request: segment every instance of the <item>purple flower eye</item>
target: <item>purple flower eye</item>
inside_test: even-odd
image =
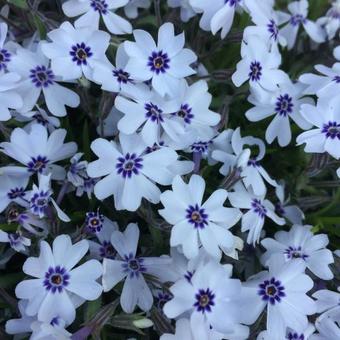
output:
[[[306,18],[303,15],[299,14],[295,14],[297,15],[293,15],[290,20],[290,24],[293,26],[297,26],[298,25],[303,24],[306,22]]]
[[[22,187],[19,188],[17,187],[12,189],[7,193],[8,198],[14,200],[12,199],[21,198],[25,196],[25,189]]]
[[[188,104],[182,104],[180,110],[172,114],[175,116],[177,116],[183,119],[185,123],[190,124],[192,119],[194,118],[194,115],[191,113],[192,109]]]
[[[98,11],[99,13],[104,15],[108,13],[108,5],[105,0],[91,0],[91,4],[90,5],[93,9],[94,11]]]
[[[30,70],[30,77],[33,84],[37,87],[45,87],[45,88],[54,83],[54,75],[51,69],[46,67],[43,65]]]
[[[7,68],[7,64],[11,59],[11,54],[5,49],[1,49],[0,52],[0,71],[8,69]]]
[[[32,157],[30,162],[27,165],[29,173],[30,172],[42,173],[43,171],[46,167],[49,162],[49,160],[44,156],[40,156],[40,155],[35,158],[36,157]]]
[[[146,118],[150,119],[152,122],[156,122],[158,125],[160,122],[164,122],[163,116],[162,115],[163,111],[156,105],[152,103],[147,103],[146,105],[145,103],[146,117]]]
[[[303,253],[301,246],[296,247],[290,246],[284,251],[284,253],[289,261],[291,259],[296,259],[300,258],[304,260],[309,257],[308,255]]]
[[[273,305],[278,302],[281,302],[281,298],[286,296],[284,291],[286,290],[279,280],[276,280],[274,277],[269,280],[265,280],[263,283],[259,284],[259,289],[258,293],[262,298],[262,300],[268,302],[268,301]]]
[[[97,211],[98,212],[87,212],[86,215],[85,223],[85,227],[88,231],[92,233],[96,233],[100,232],[103,226],[104,218],[104,216]]]
[[[212,291],[208,288],[206,290],[202,289],[201,288],[195,296],[196,300],[194,304],[194,306],[198,312],[202,312],[203,313],[207,312],[211,312],[211,306],[212,308],[215,304],[214,300],[215,296]]]
[[[276,42],[279,32],[279,30],[274,20],[271,19],[269,23],[268,22],[267,27],[270,34],[271,32],[271,38],[273,38]]]
[[[118,162],[116,166],[117,170],[117,173],[122,175],[123,178],[131,178],[132,174],[138,175],[139,174],[139,170],[143,167],[142,163],[143,159],[141,157],[137,157],[137,155],[133,153],[134,154],[127,153],[124,157],[120,157],[118,158]]]
[[[130,74],[121,69],[117,69],[112,71],[114,77],[116,77],[118,82],[121,83],[125,84],[129,83],[133,83],[133,81],[131,77],[130,79]]]
[[[82,43],[74,45],[71,48],[70,54],[72,57],[72,61],[73,61],[79,66],[83,64],[83,65],[87,65],[87,59],[91,57],[93,54],[91,51],[91,49],[88,45],[87,47],[83,41]]]
[[[331,121],[327,123],[329,124],[324,124],[322,130],[322,134],[323,132],[326,136],[326,138],[337,139],[339,140],[340,138],[340,124],[334,121],[332,123]]]
[[[263,218],[265,217],[267,213],[267,209],[263,206],[262,202],[258,199],[253,199],[251,205],[254,212],[258,214],[261,218]]]
[[[208,214],[206,214],[204,209],[199,207],[196,203],[195,206],[190,205],[186,211],[187,214],[186,217],[189,222],[189,223],[193,224],[196,229],[198,228],[202,229],[206,226],[208,225]]]
[[[293,112],[293,109],[294,105],[292,101],[292,97],[287,94],[283,95],[280,95],[277,99],[275,106],[275,112],[280,115],[285,117]]]
[[[256,61],[255,61],[250,64],[250,71],[249,76],[250,80],[255,82],[260,80],[262,75],[262,67],[260,63]]]
[[[43,285],[47,291],[54,293],[58,292],[61,293],[65,287],[69,284],[70,275],[67,272],[65,268],[60,266],[55,266],[57,267],[49,267],[48,271],[45,274],[45,280],[43,281]]]
[[[129,274],[130,278],[137,277],[142,273],[146,272],[146,268],[143,264],[144,261],[143,258],[135,258],[131,252],[129,255],[125,255],[124,258],[124,262],[122,265],[123,271]]]
[[[170,59],[167,54],[168,53],[164,53],[161,51],[156,52],[154,51],[148,59],[148,64],[147,64],[150,68],[153,73],[154,71],[157,75],[160,73],[165,73],[167,69],[171,68],[170,67],[169,62],[170,64]]]

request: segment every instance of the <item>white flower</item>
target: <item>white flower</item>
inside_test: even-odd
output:
[[[98,64],[94,70],[93,75],[93,80],[102,85],[103,90],[121,94],[126,95],[131,98],[141,97],[148,92],[148,87],[144,84],[135,80],[131,76],[126,70],[126,66],[129,59],[125,51],[124,45],[120,44],[117,50],[116,55],[116,66],[109,64]]]
[[[279,202],[275,204],[275,210],[278,215],[285,218],[291,222],[293,224],[298,224],[302,225],[302,221],[305,217],[303,211],[296,205],[289,205],[290,200],[289,196],[286,200],[285,197],[285,186],[284,182],[280,181],[280,182],[275,189],[275,191],[276,195],[279,200]]]
[[[6,23],[2,22],[0,22],[0,72],[5,72],[7,69],[8,63],[10,62],[11,58],[11,52],[6,48],[5,43],[7,35],[8,29],[8,27]]]
[[[324,290],[319,290],[315,292],[312,296],[316,299],[317,313],[324,313],[323,316],[324,318],[326,314],[331,317],[335,317],[339,319],[340,321],[340,293],[333,291],[328,290],[326,289],[322,289]]]
[[[20,300],[18,303],[18,307],[21,317],[22,318],[8,320],[6,323],[5,328],[6,333],[9,334],[13,335],[20,334],[29,333],[33,330],[31,330],[31,325],[35,320],[36,322],[36,317],[28,316],[25,312],[28,302],[27,300]]]
[[[287,329],[285,339],[292,340],[299,340],[310,339],[310,336],[315,332],[315,328],[310,322],[307,327],[303,333],[297,332],[288,328]],[[272,333],[271,333],[267,331],[262,331],[258,336],[256,340],[282,340],[282,335],[278,334],[274,329]]]
[[[316,128],[302,133],[297,138],[297,145],[306,144],[305,149],[304,147],[305,152],[314,153],[322,153],[327,152],[336,159],[340,159],[340,105],[339,107],[340,100],[340,96],[339,96],[330,101],[319,101],[316,107],[308,104],[301,105],[301,115],[309,122],[313,124]]]
[[[275,91],[277,88],[277,84],[281,83],[287,78],[284,72],[278,69],[281,63],[281,56],[277,50],[269,51],[267,43],[259,37],[253,36],[246,42],[242,42],[241,51],[242,60],[238,62],[236,71],[232,76],[232,80],[235,86],[239,87],[248,80],[251,87],[261,87],[270,91]]]
[[[250,0],[245,0],[245,5],[247,8],[252,19],[256,26],[247,26],[244,32],[244,36],[247,41],[250,40],[252,35],[256,35],[261,37],[271,45],[277,45],[279,42],[283,47],[287,44],[286,40],[282,35],[279,30],[279,26],[283,23],[288,15],[282,12],[274,11],[271,5],[264,1],[257,2]]]
[[[309,340],[322,340],[339,339],[340,337],[340,328],[337,322],[336,322],[330,318],[325,317],[327,318],[319,318],[317,319],[315,324],[317,329],[319,333],[311,336]]]
[[[118,96],[115,101],[115,107],[125,115],[118,123],[118,129],[125,134],[130,135],[140,130],[140,134],[144,142],[147,146],[151,146],[155,143],[159,144],[164,132],[171,140],[178,141],[185,132],[184,128],[180,123],[173,119],[173,113],[177,111],[178,107],[177,101],[163,99],[157,92],[153,91],[147,95],[133,101],[129,100],[121,96]]]
[[[171,286],[170,291],[175,297],[164,305],[164,313],[170,318],[175,318],[179,317],[185,313],[190,316],[190,324],[193,335],[193,339],[209,339],[210,327],[215,331],[226,334],[235,332],[235,329],[242,328],[247,332],[247,327],[240,325],[242,317],[242,308],[239,302],[242,295],[242,286],[239,280],[231,278],[232,266],[228,265],[223,266],[214,262],[211,262],[199,268],[193,275],[190,282],[185,279],[181,279]]]
[[[73,107],[73,108],[78,106],[80,102],[79,96],[74,92],[67,88],[62,86],[57,83],[58,79],[49,66],[49,60],[42,54],[40,46],[38,44],[37,52],[32,52],[21,47],[17,48],[15,55],[13,55],[8,67],[9,71],[17,72],[21,77],[17,90],[23,100],[23,105],[19,111],[24,112],[31,111],[38,101],[41,93],[43,93],[46,105],[49,111],[56,116],[66,116],[67,112],[65,106]]]
[[[134,19],[138,17],[138,9],[141,8],[146,9],[150,7],[151,1],[152,0],[129,0],[127,4],[125,5],[124,9],[125,15],[129,18]]]
[[[103,276],[102,283],[105,292],[109,291],[118,283],[125,278],[124,284],[120,300],[122,308],[126,313],[132,313],[136,305],[144,311],[150,310],[153,302],[151,291],[145,280],[144,275],[149,274],[158,277],[167,271],[167,267],[171,262],[170,257],[136,257],[137,248],[139,236],[139,229],[137,224],[130,223],[124,232],[114,231],[111,238],[111,243],[120,256],[120,260],[112,260],[105,257],[103,261]]]
[[[248,110],[245,114],[250,121],[258,121],[266,118],[270,116],[275,115],[273,119],[267,128],[265,136],[268,143],[272,143],[277,138],[278,142],[281,147],[287,146],[291,140],[291,135],[290,118],[301,128],[305,130],[311,128],[311,124],[309,123],[301,116],[300,111],[301,105],[305,103],[314,103],[310,98],[301,98],[304,96],[303,92],[304,86],[298,83],[293,85],[288,76],[285,82],[278,85],[277,91],[273,92],[267,92],[260,88],[252,88],[251,94],[247,100],[256,106]]]
[[[235,238],[228,229],[235,225],[242,215],[238,209],[224,207],[223,205],[228,195],[227,191],[220,189],[215,191],[204,203],[202,202],[205,189],[205,182],[203,178],[194,174],[187,185],[180,176],[176,176],[172,184],[172,191],[169,190],[162,193],[160,198],[163,205],[164,209],[159,210],[160,215],[173,226],[171,233],[170,244],[172,247],[182,245],[185,256],[191,259],[197,256],[200,245],[212,256],[217,258],[221,258],[221,251],[226,252],[234,247]]]
[[[231,28],[236,10],[243,7],[243,0],[218,0],[211,2],[203,0],[189,0],[190,4],[195,11],[199,13],[203,13],[200,22],[200,26],[203,30],[210,31],[215,35],[221,29],[221,38],[224,39],[229,32]]]
[[[71,335],[73,335],[66,330],[65,329],[65,322],[58,317],[54,317],[51,322],[46,322],[36,321],[31,324],[32,333],[29,340],[70,340],[72,339]]]
[[[69,22],[65,22],[57,29],[53,30],[48,33],[48,37],[53,41],[50,43],[46,43],[42,44],[42,50],[45,55],[51,59],[51,69],[56,76],[60,76],[64,80],[74,80],[78,79],[83,75],[88,79],[92,80],[93,69],[97,63],[107,62],[105,52],[109,45],[110,35],[105,32],[88,28],[74,28]]]
[[[213,128],[220,122],[221,117],[218,113],[214,112],[209,109],[212,100],[212,96],[208,91],[208,84],[204,81],[199,81],[189,85],[186,80],[182,80],[179,89],[179,95],[175,97],[177,108],[175,112],[172,112],[172,120],[180,124],[186,130],[184,138],[193,140],[198,137],[202,138],[202,137],[214,134]]]
[[[18,223],[21,227],[25,229],[31,233],[38,236],[44,236],[48,234],[49,228],[49,223],[48,223],[44,220],[33,214],[28,210],[20,213],[14,208],[14,209],[9,211],[9,215],[8,220],[10,222],[14,222]]]
[[[190,0],[167,0],[168,6],[171,8],[176,8],[180,7],[180,15],[181,19],[183,22],[187,22],[193,17],[197,14],[196,13],[193,9],[190,3]]]
[[[249,231],[247,238],[247,243],[255,245],[260,240],[261,234],[265,219],[267,217],[274,221],[278,225],[285,225],[285,220],[276,215],[274,205],[268,200],[263,198],[265,196],[257,196],[250,192],[246,191],[242,185],[238,185],[236,191],[229,193],[228,198],[232,206],[240,209],[244,209],[249,210],[242,216],[241,229],[242,232]]]
[[[60,220],[66,222],[70,222],[70,218],[60,209],[58,205],[52,197],[53,192],[51,188],[50,180],[51,178],[51,174],[45,175],[40,173],[39,178],[39,184],[38,188],[34,183],[33,188],[28,194],[29,210],[30,208],[31,213],[35,215],[40,217],[40,218],[48,216],[51,202]]]
[[[286,38],[287,42],[288,49],[292,49],[295,44],[299,28],[302,25],[306,32],[312,40],[318,43],[324,42],[326,38],[326,33],[317,23],[313,22],[307,18],[308,14],[308,10],[309,4],[307,0],[300,0],[289,3],[288,8],[289,12],[291,13],[289,21],[279,32]]]
[[[10,247],[16,251],[25,253],[26,251],[26,247],[29,247],[31,244],[31,240],[23,236],[20,232],[10,233],[5,232],[2,230],[0,230],[0,243],[9,243]]]
[[[13,112],[13,115],[16,120],[20,122],[28,122],[24,127],[24,131],[25,129],[28,133],[30,130],[32,125],[36,124],[40,124],[46,127],[49,133],[52,133],[55,129],[60,127],[60,120],[54,116],[52,116],[48,115],[46,111],[38,106],[37,104],[36,106],[36,110],[25,112]]]
[[[325,16],[319,18],[316,23],[320,26],[324,28],[327,34],[328,39],[330,40],[334,38],[340,27],[340,4],[339,0],[334,0],[331,7],[327,12]]]
[[[91,256],[99,260],[106,258],[115,259],[117,252],[113,247],[111,241],[111,237],[114,231],[118,231],[118,226],[116,222],[113,222],[107,218],[108,217],[103,216],[103,221],[99,223],[101,226],[100,230],[95,233],[99,243],[89,240],[89,247]],[[88,224],[93,223],[94,219],[88,219],[87,217],[86,221]]]
[[[184,48],[185,38],[183,32],[175,37],[173,24],[169,23],[165,23],[159,28],[157,45],[149,33],[142,30],[134,30],[133,33],[136,42],[125,42],[125,52],[129,55],[130,59],[126,67],[126,71],[130,74],[133,79],[143,81],[152,80],[152,86],[160,95],[164,96],[165,94],[174,95],[177,93],[180,79],[193,74],[196,72],[189,66],[198,59],[195,54],[191,50]]]
[[[277,184],[269,175],[266,170],[262,167],[260,161],[265,157],[265,145],[262,140],[251,136],[241,137],[240,128],[237,128],[233,133],[231,138],[232,154],[229,149],[225,151],[218,149],[213,152],[212,156],[215,160],[225,163],[219,170],[225,177],[236,165],[240,170],[240,176],[244,185],[247,189],[251,188],[256,195],[265,195],[267,189],[264,180],[276,188]],[[254,145],[258,147],[259,153],[255,156],[250,154],[250,150],[243,147],[248,146],[252,146]]]
[[[18,74],[13,72],[7,73],[0,72],[0,122],[5,121],[11,119],[11,114],[9,109],[20,109],[23,105],[23,101],[17,90],[20,78]],[[0,70],[1,72],[1,62],[0,64]]]
[[[300,76],[299,81],[307,85],[308,85],[303,94],[310,94],[315,95],[315,94],[323,99],[327,98],[331,99],[334,97],[339,95],[340,87],[340,63],[336,63],[330,68],[323,65],[315,65],[314,67],[321,75],[314,74],[310,73],[304,74]]]
[[[158,203],[161,192],[159,188],[155,185],[155,182],[164,185],[170,185],[176,174],[172,172],[169,168],[173,163],[177,161],[178,156],[176,152],[168,147],[164,147],[149,153],[145,153],[145,145],[142,141],[140,135],[128,135],[120,134],[120,145],[100,138],[91,143],[91,149],[100,158],[89,164],[87,170],[90,177],[95,177],[106,176],[94,186],[94,192],[97,198],[102,200],[113,194],[115,201],[115,205],[118,210],[124,209],[134,211],[140,206],[143,197],[153,203]]]
[[[288,327],[299,333],[304,332],[308,325],[307,315],[312,315],[316,312],[315,302],[305,294],[313,288],[313,282],[311,278],[304,274],[305,265],[302,260],[294,262],[288,262],[282,266],[278,263],[272,262],[269,271],[264,271],[259,273],[244,283],[244,300],[241,302],[243,307],[247,312],[243,314],[245,324],[254,323],[263,310],[266,309],[267,313],[267,329],[269,333],[276,334],[278,339],[284,339],[286,334],[286,328]]]
[[[26,174],[15,176],[7,174],[5,170],[3,174],[0,168],[0,212],[4,211],[11,202],[15,202],[21,206],[26,207],[28,202],[24,199],[27,197],[25,190],[28,184],[29,176]]]
[[[10,142],[6,142],[0,143],[0,151],[21,163],[26,168],[15,166],[11,166],[7,167],[9,172],[29,173],[30,174],[39,173],[39,174],[51,172],[52,174],[52,179],[63,179],[65,176],[65,170],[60,166],[52,163],[71,157],[76,152],[77,146],[74,142],[63,144],[66,134],[66,130],[62,129],[58,129],[54,131],[48,136],[46,128],[39,124],[31,125],[31,130],[28,132],[20,128],[14,129],[11,134]]]
[[[63,3],[62,8],[67,17],[75,17],[81,15],[74,23],[75,27],[90,27],[94,29],[98,29],[100,19],[102,18],[107,29],[112,33],[116,35],[130,33],[132,32],[132,27],[129,22],[116,14],[115,11],[124,6],[130,1],[128,0],[70,0]]]
[[[15,291],[17,298],[29,300],[24,312],[30,316],[37,315],[39,321],[51,322],[53,318],[57,315],[67,323],[71,323],[75,317],[75,306],[73,300],[75,297],[81,301],[98,299],[102,292],[102,286],[95,281],[102,275],[102,266],[97,260],[90,260],[74,269],[74,267],[86,253],[88,250],[88,242],[84,240],[72,245],[69,235],[58,235],[53,242],[53,250],[46,241],[41,241],[40,246],[40,257],[31,257],[26,260],[23,266],[24,273],[35,278],[20,282],[16,287]]]
[[[310,226],[293,225],[289,232],[281,231],[275,233],[274,239],[268,237],[260,242],[266,250],[262,257],[262,262],[266,265],[275,258],[277,264],[279,261],[286,262],[293,262],[302,259],[306,267],[314,274],[324,280],[331,280],[334,276],[329,267],[330,264],[334,262],[334,259],[331,251],[325,248],[329,242],[327,235],[323,234],[315,235],[311,232],[312,227]]]

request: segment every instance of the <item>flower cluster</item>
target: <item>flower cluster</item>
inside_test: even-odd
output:
[[[325,5],[321,12],[308,0],[291,1],[285,10],[280,1],[270,0],[66,0],[58,4],[16,0],[0,9],[0,261],[2,311],[0,317],[7,334],[22,338],[56,340],[99,338],[130,338],[138,333],[163,340],[322,339],[340,339],[339,249],[340,107],[340,0]]]

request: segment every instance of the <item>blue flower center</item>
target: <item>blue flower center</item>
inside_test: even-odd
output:
[[[250,67],[249,79],[252,81],[258,81],[261,79],[262,73],[262,67],[260,63],[261,62],[253,61],[255,62],[251,62]]]
[[[195,296],[196,301],[194,304],[194,306],[198,312],[206,313],[207,312],[211,312],[211,308],[215,305],[214,298],[215,300],[215,294],[208,288],[206,289],[199,289],[198,293]]]
[[[45,274],[45,278],[43,282],[43,285],[47,291],[52,292],[53,294],[57,292],[61,293],[65,287],[69,284],[70,275],[69,274],[64,267],[58,265],[55,267],[49,267],[48,271]]]
[[[281,302],[282,297],[285,297],[285,289],[284,287],[279,280],[277,280],[273,277],[269,280],[265,280],[263,283],[259,284],[259,289],[258,293],[262,298],[263,301],[270,302],[273,306],[276,302],[277,303]]]
[[[139,157],[134,153],[130,154],[131,153],[127,153],[124,157],[119,157],[116,165],[117,173],[121,175],[122,175],[123,178],[131,178],[133,174],[138,175],[140,171],[140,170],[143,166],[142,161],[143,163],[143,158]]]

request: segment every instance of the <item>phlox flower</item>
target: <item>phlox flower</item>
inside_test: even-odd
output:
[[[21,206],[26,207],[28,202],[24,199],[27,197],[26,188],[30,177],[26,174],[14,176],[7,174],[5,170],[0,176],[0,212],[4,211],[11,202],[15,202]],[[0,168],[0,174],[2,171]]]
[[[117,50],[116,54],[115,67],[109,63],[98,64],[94,70],[93,75],[94,81],[100,84],[103,90],[112,92],[116,93],[120,93],[127,96],[131,98],[140,97],[144,96],[148,91],[148,87],[140,82],[132,78],[130,74],[126,70],[126,66],[129,59],[125,51],[123,44],[120,44]]]
[[[147,311],[151,309],[153,302],[153,297],[150,289],[143,276],[149,274],[159,278],[162,276],[162,272],[166,273],[167,267],[171,262],[170,257],[137,257],[136,255],[139,236],[139,229],[137,224],[130,223],[126,228],[124,232],[114,231],[111,237],[111,242],[120,257],[114,260],[108,258],[104,258],[103,263],[103,274],[102,283],[105,292],[110,290],[123,279],[125,279],[123,290],[121,294],[120,301],[123,310],[127,313],[132,313],[137,305],[142,311]]]
[[[271,5],[264,1],[259,2],[255,2],[251,0],[244,0],[246,6],[248,10],[252,20],[256,26],[247,26],[244,32],[244,36],[247,41],[250,40],[252,35],[256,35],[261,37],[271,45],[275,46],[278,42],[282,46],[286,46],[287,42],[280,32],[279,27],[285,21],[287,14],[279,11],[275,11]]]
[[[335,0],[334,2],[333,0],[331,7],[327,12],[325,16],[319,18],[316,23],[320,26],[323,27],[327,34],[327,37],[330,41],[334,38],[340,27],[340,2],[339,0]]]
[[[167,100],[163,98],[156,92],[152,91],[147,96],[143,96],[132,101],[121,96],[118,96],[115,101],[115,106],[120,112],[124,113],[124,117],[120,119],[117,126],[120,131],[125,134],[130,135],[139,131],[144,142],[147,146],[151,146],[155,143],[160,143],[164,132],[171,140],[178,141],[185,132],[184,127],[177,121],[173,119],[173,113],[177,111],[179,105],[173,100]]]
[[[51,188],[50,182],[51,178],[51,174],[46,175],[42,174],[39,177],[39,185],[37,186],[33,183],[33,188],[28,194],[29,210],[30,208],[31,213],[42,218],[48,216],[50,210],[49,209],[51,203],[57,214],[60,219],[65,222],[70,222],[70,218],[61,210],[56,202],[52,197],[53,192]]]
[[[46,105],[49,111],[56,116],[64,116],[67,114],[65,106],[76,108],[80,102],[79,96],[71,90],[58,84],[58,77],[55,76],[49,65],[49,60],[42,53],[39,44],[37,51],[33,52],[24,48],[18,47],[9,64],[8,69],[19,74],[21,78],[17,90],[23,101],[23,105],[19,111],[22,112],[26,112],[32,110],[37,103],[41,93],[43,93]]]
[[[18,252],[21,252],[26,253],[27,251],[26,247],[29,247],[31,244],[31,240],[25,237],[19,232],[12,233],[8,233],[2,230],[0,230],[0,243],[8,243],[12,249],[13,249]]]
[[[5,45],[5,43],[8,31],[8,27],[6,23],[2,22],[0,22],[0,72],[3,72],[7,70],[7,66],[8,64],[11,60],[11,53],[7,48]]]
[[[246,326],[241,325],[242,313],[242,309],[238,301],[241,301],[242,293],[242,286],[239,280],[231,278],[232,270],[232,265],[227,265],[223,266],[215,262],[211,262],[198,268],[191,278],[190,283],[185,279],[179,279],[170,289],[171,294],[175,297],[164,305],[164,314],[170,318],[174,318],[181,317],[184,313],[190,317],[190,323],[193,339],[210,339],[209,336],[211,329],[217,332],[230,335],[238,330],[246,334],[244,338],[247,338],[248,331]]]
[[[78,80],[83,74],[87,79],[92,80],[92,74],[96,64],[108,62],[105,53],[109,45],[110,35],[106,32],[98,30],[94,30],[88,27],[80,28],[75,28],[68,22],[64,22],[59,28],[50,31],[47,35],[51,41],[42,43],[42,51],[51,61],[51,69],[56,76],[60,76],[62,80]]]
[[[31,175],[37,173],[41,174],[52,173],[51,179],[63,179],[65,176],[65,171],[62,167],[55,164],[54,163],[70,157],[76,152],[77,146],[74,142],[63,143],[66,136],[66,130],[62,129],[58,129],[54,131],[48,137],[48,133],[45,127],[39,124],[31,125],[31,130],[28,132],[20,128],[16,128],[11,132],[10,142],[4,142],[0,143],[0,151],[10,157],[21,163],[25,167],[13,166],[7,166],[8,173],[27,173]]]
[[[40,246],[40,253],[39,257],[31,257],[26,260],[23,266],[24,273],[35,278],[22,281],[17,285],[15,290],[17,298],[29,300],[24,312],[29,316],[33,316],[37,315],[39,321],[51,322],[56,315],[70,324],[75,318],[75,298],[81,301],[98,299],[102,292],[102,286],[95,281],[102,275],[102,266],[97,260],[90,260],[75,268],[74,267],[88,251],[88,242],[83,240],[73,245],[68,235],[60,235],[55,238],[52,247],[45,241],[41,241]]]
[[[303,26],[306,32],[312,40],[318,43],[324,42],[326,38],[326,34],[324,30],[316,23],[312,21],[307,18],[308,14],[308,10],[309,4],[307,0],[300,0],[288,3],[288,9],[290,13],[290,17],[288,22],[279,32],[285,37],[287,41],[287,45],[288,49],[292,49],[295,44],[297,36],[300,26]]]
[[[305,152],[320,153],[328,152],[332,156],[338,160],[340,157],[340,105],[339,107],[340,100],[340,96],[339,96],[330,101],[323,101],[319,100],[317,106],[307,104],[301,105],[301,114],[305,119],[317,128],[304,132],[297,137],[297,145],[306,144],[304,148]]]
[[[20,77],[18,73],[13,72],[7,73],[0,72],[0,122],[9,120],[12,116],[9,109],[21,109],[23,105],[23,99],[19,94],[17,88],[19,84]]]
[[[115,201],[116,209],[126,209],[134,212],[140,205],[143,197],[153,203],[158,203],[161,192],[155,183],[163,185],[170,185],[176,173],[172,172],[171,166],[178,160],[178,155],[174,150],[167,147],[163,147],[155,151],[147,153],[145,149],[145,145],[139,135],[128,135],[120,134],[120,144],[114,143],[101,138],[97,139],[91,144],[91,149],[100,158],[89,164],[87,170],[90,177],[97,178],[101,176],[106,176],[95,184],[94,191],[97,198],[102,200],[113,194]]]
[[[297,224],[302,225],[302,221],[305,217],[303,211],[296,205],[289,204],[290,202],[290,198],[285,199],[285,183],[282,181],[280,181],[275,189],[275,191],[276,195],[279,200],[280,201],[275,204],[275,210],[277,214],[281,217],[283,217],[288,220],[293,224]]]
[[[235,241],[234,237],[228,229],[235,225],[242,215],[238,209],[224,207],[223,205],[228,195],[227,191],[221,189],[217,190],[203,203],[203,197],[205,189],[205,182],[203,178],[197,175],[192,175],[188,184],[185,183],[180,176],[176,176],[172,184],[172,191],[169,190],[162,193],[160,199],[165,209],[159,210],[160,215],[173,226],[171,233],[170,244],[172,247],[182,245],[185,256],[190,259],[196,257],[198,253],[200,245],[212,256],[216,258],[220,258],[222,252],[232,249]]]
[[[188,22],[190,19],[196,15],[196,13],[192,7],[190,3],[190,0],[167,0],[167,3],[170,8],[180,8],[180,17],[183,22]]]
[[[214,150],[212,156],[215,160],[225,163],[219,170],[221,174],[225,176],[230,172],[233,167],[237,166],[240,170],[239,174],[245,187],[252,189],[255,195],[265,195],[267,189],[266,188],[265,181],[276,188],[277,183],[270,177],[266,170],[262,167],[261,162],[265,155],[265,145],[262,140],[251,136],[241,137],[240,128],[238,128],[232,133],[231,141],[232,153],[228,150],[224,151],[220,149]],[[257,146],[259,151],[255,157],[245,146]]]
[[[299,333],[303,333],[308,325],[308,315],[313,315],[316,310],[315,302],[306,293],[313,288],[313,280],[304,273],[305,266],[302,259],[298,261],[285,263],[283,266],[278,263],[273,262],[268,271],[261,272],[255,275],[243,284],[245,290],[244,294],[243,307],[248,312],[243,314],[245,324],[254,323],[263,310],[266,309],[267,313],[267,331],[271,334],[276,334],[277,339],[284,339],[286,334],[286,328],[288,327]]]
[[[75,17],[81,15],[74,23],[75,27],[91,27],[94,29],[98,29],[100,20],[102,18],[107,29],[113,34],[126,34],[132,32],[132,26],[127,20],[117,15],[115,11],[120,8],[125,6],[130,0],[70,0],[63,3],[62,8],[67,17]]]
[[[158,40],[157,44],[148,32],[141,30],[134,30],[133,34],[136,42],[125,42],[125,50],[130,58],[126,67],[126,71],[130,74],[132,78],[141,81],[146,81],[150,80],[154,89],[162,96],[167,94],[174,95],[178,92],[178,86],[181,78],[194,74],[195,72],[190,66],[197,58],[194,52],[184,47],[185,40],[184,33],[175,36],[173,23],[165,23],[159,28],[158,35]]]
[[[229,32],[231,28],[236,10],[244,7],[244,0],[219,0],[212,2],[208,2],[204,0],[189,0],[190,4],[194,10],[199,13],[203,13],[200,22],[200,26],[203,30],[210,31],[215,35],[219,31],[221,30],[221,38],[224,39]]]
[[[124,12],[127,17],[131,19],[136,19],[138,16],[138,10],[139,8],[146,9],[150,7],[151,1],[152,0],[129,0],[127,4],[126,4],[124,8]]]
[[[298,259],[302,259],[306,267],[314,274],[324,280],[331,280],[334,276],[328,265],[334,262],[334,259],[331,251],[325,248],[329,242],[327,234],[314,235],[311,231],[312,226],[293,225],[289,231],[279,231],[275,234],[274,239],[270,238],[262,239],[261,244],[266,250],[261,259],[263,264],[268,265],[269,262],[275,258],[276,263],[283,262],[297,261]]]
[[[229,193],[228,198],[232,206],[241,209],[247,210],[242,217],[241,224],[241,231],[243,232],[248,231],[247,242],[249,244],[253,244],[253,246],[260,241],[261,233],[264,223],[266,217],[270,218],[274,222],[279,225],[285,225],[285,220],[276,215],[274,205],[268,200],[261,196],[254,195],[253,192],[245,190],[244,185],[238,185],[235,187],[236,191]]]
[[[339,95],[340,85],[340,62],[336,62],[331,68],[323,65],[315,65],[314,67],[318,72],[319,74],[308,73],[300,76],[299,81],[302,83],[307,85],[306,89],[304,90],[304,94],[309,94],[316,95],[320,98],[324,99],[328,98],[331,99],[334,97]]]
[[[310,340],[323,340],[338,339],[340,336],[340,327],[339,327],[337,322],[330,318],[326,317],[324,318],[318,318],[315,323],[316,328],[319,334],[315,334],[310,337]]]
[[[277,90],[277,84],[281,83],[287,78],[284,72],[278,69],[281,63],[281,54],[276,50],[269,51],[269,48],[266,42],[258,36],[251,36],[250,40],[242,42],[241,51],[242,60],[238,62],[236,71],[232,76],[232,80],[235,86],[239,87],[248,80],[251,87],[261,87],[266,90],[273,91]]]
[[[258,121],[274,115],[273,119],[266,130],[265,136],[268,143],[272,143],[277,138],[278,142],[281,147],[287,146],[291,140],[291,134],[290,119],[294,121],[299,127],[305,130],[311,128],[311,124],[304,119],[300,113],[301,105],[308,103],[313,103],[312,99],[304,97],[303,93],[304,87],[301,83],[293,84],[287,75],[286,81],[280,84],[275,92],[267,92],[260,88],[251,88],[251,94],[247,99],[255,106],[247,111],[245,114],[250,121]]]

